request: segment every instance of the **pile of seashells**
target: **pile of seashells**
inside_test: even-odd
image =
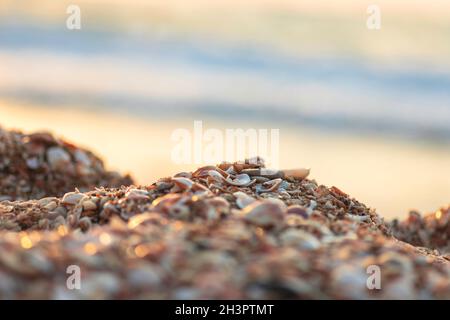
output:
[[[36,133],[28,135],[18,131],[8,131],[0,128],[0,200],[20,200],[37,199],[48,196],[61,196],[65,193],[76,188],[83,191],[87,191],[99,186],[112,187],[119,187],[123,185],[129,185],[133,183],[132,179],[128,176],[123,177],[117,173],[106,171],[101,160],[90,152],[63,140],[54,137],[48,133]]]
[[[400,240],[407,242],[416,246],[436,249],[450,255],[450,206],[444,207],[435,212],[422,216],[418,212],[412,211],[409,214],[408,218],[403,221],[394,220],[390,223],[390,227],[395,237]]]
[[[71,191],[60,197],[47,197],[36,200],[0,202],[0,299],[11,299],[224,299],[450,299],[450,256],[443,250],[448,249],[449,208],[414,225],[412,221],[387,223],[375,212],[337,188],[320,185],[307,178],[310,170],[268,170],[260,158],[241,162],[202,167],[193,172],[184,172],[160,180],[149,186],[124,186],[117,188],[98,187],[89,192]],[[68,285],[69,272],[75,265],[80,271],[80,287],[74,289]],[[412,235],[418,232],[428,232],[418,243]]]

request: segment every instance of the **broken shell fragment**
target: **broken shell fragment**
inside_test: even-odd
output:
[[[309,216],[307,209],[308,211],[308,209],[302,206],[298,205],[292,205],[287,208],[287,214],[293,214],[306,218]]]
[[[245,174],[238,174],[234,179],[228,178],[226,180],[227,183],[234,186],[245,187],[247,187],[251,185],[256,182],[256,180],[252,180],[249,175]]]
[[[281,178],[279,178],[265,182],[261,185],[264,187],[260,189],[259,192],[276,192],[279,188],[281,185],[283,181]]]
[[[74,192],[69,192],[71,193],[66,193],[63,197],[61,202],[63,203],[61,204],[72,205],[76,205],[83,199],[87,197],[82,193]]]
[[[132,188],[134,189],[130,189],[125,195],[127,199],[132,200],[138,200],[136,201],[143,200],[149,200],[148,192],[144,190],[138,189]]]
[[[251,169],[245,169],[240,172],[243,173],[250,175],[248,176],[262,177],[270,179],[283,178],[284,176],[284,172],[280,170],[274,170],[262,168],[255,168]]]
[[[223,170],[218,166],[205,166],[198,169],[192,173],[192,177],[197,178],[204,178],[208,176],[209,175],[209,171],[215,171],[222,175],[225,179],[226,178],[230,175],[228,173]]]
[[[191,189],[193,185],[193,181],[187,178],[181,177],[175,177],[170,180],[175,183],[175,187],[176,186],[180,189],[178,190],[185,191]]]
[[[256,201],[256,199],[252,197],[241,191],[237,191],[239,192],[234,192],[233,194],[236,198],[236,204],[238,207],[238,208],[242,209],[246,207],[252,203]]]
[[[221,183],[224,181],[225,181],[225,179],[218,171],[214,170],[209,170],[208,173],[208,177],[210,177],[213,181]]]

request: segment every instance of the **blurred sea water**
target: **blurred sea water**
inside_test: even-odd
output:
[[[318,9],[309,17],[299,9],[296,15],[282,6],[272,11],[257,11],[258,7],[241,9],[252,23],[261,24],[266,20],[266,40],[261,34],[254,35],[254,41],[247,41],[247,31],[225,36],[218,31],[214,35],[214,26],[204,15],[220,13],[221,7],[198,13],[186,11],[198,19],[183,27],[176,25],[177,11],[162,11],[158,16],[150,6],[148,20],[139,16],[117,14],[117,10],[127,6],[118,4],[110,10],[116,15],[105,16],[95,13],[97,8],[82,2],[83,30],[71,31],[64,27],[65,12],[55,13],[56,8],[64,9],[63,5],[49,7],[54,21],[45,20],[47,12],[43,9],[40,14],[23,4],[19,6],[11,4],[0,22],[0,96],[59,106],[78,104],[148,116],[175,114],[236,118],[267,119],[267,112],[273,121],[331,130],[342,130],[430,139],[434,141],[450,142],[450,56],[439,59],[426,54],[418,58],[414,54],[406,55],[402,46],[392,49],[392,56],[372,55],[371,45],[391,44],[390,38],[403,29],[405,42],[411,41],[408,26],[401,26],[403,19],[392,9],[399,21],[389,17],[389,11],[384,12],[382,30],[369,32],[365,25],[366,14],[363,6],[348,6],[360,8],[359,16],[352,11],[348,14],[354,25],[341,27],[332,10]],[[442,49],[439,40],[446,36],[450,39],[450,23],[442,17],[433,23],[436,49]],[[301,52],[301,44],[311,37],[321,39],[313,41],[315,48],[305,44],[306,49]],[[283,37],[277,48],[269,37]],[[290,41],[299,41],[290,50],[284,49]],[[242,23],[241,19],[230,17],[230,24]],[[431,28],[428,21],[422,18],[425,28]],[[339,48],[347,42],[350,47],[346,50]],[[335,34],[339,41],[323,31]],[[186,14],[178,13],[182,22]],[[269,1],[262,9],[274,4]],[[292,32],[288,38],[283,32]],[[418,36],[416,46],[421,46]],[[105,2],[97,1],[98,7]]]

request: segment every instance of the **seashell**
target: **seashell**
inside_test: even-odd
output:
[[[258,226],[265,227],[278,227],[282,225],[284,219],[285,213],[283,208],[278,204],[267,200],[265,201],[256,201],[252,203],[243,209],[244,219],[249,222]]]
[[[221,197],[215,197],[213,198],[207,199],[205,202],[208,204],[213,206],[216,210],[221,211],[228,211],[228,210],[230,206],[229,202],[224,199]]]
[[[292,198],[291,196],[286,190],[282,189],[278,191],[280,192],[279,193],[280,199],[283,199],[284,200]]]
[[[200,197],[202,196],[206,196],[210,194],[211,193],[209,189],[201,184],[199,183],[194,183],[192,187],[192,190],[195,194],[196,195]]]
[[[340,196],[344,197],[348,197],[348,195],[344,192],[342,191],[338,188],[334,186],[333,185],[330,189],[331,192]]]
[[[255,176],[254,179],[257,181],[255,182],[260,184],[270,181],[270,179],[266,177],[259,176]]]
[[[136,200],[134,201],[144,200],[148,200],[150,199],[148,195],[149,194],[146,190],[138,189],[130,189],[125,195],[126,198],[130,200]]]
[[[252,203],[256,201],[256,199],[252,197],[241,191],[237,191],[239,192],[234,192],[233,194],[236,198],[236,204],[238,207],[238,208],[242,209],[246,207]]]
[[[287,208],[287,214],[293,214],[298,215],[304,218],[307,218],[309,215],[307,211],[307,208],[304,207],[299,205],[292,205]]]
[[[38,228],[41,229],[48,229],[50,225],[50,221],[48,219],[44,218],[44,219],[39,220],[38,224]]]
[[[222,175],[223,177],[227,177],[230,175],[218,166],[205,166],[198,169],[192,173],[192,177],[199,178],[204,178],[208,176],[209,175],[209,171],[216,171]]]
[[[231,163],[227,162],[223,162],[216,167],[218,168],[225,171],[232,167],[234,165]]]
[[[347,217],[352,220],[358,222],[363,222],[370,221],[370,216],[361,215],[363,216],[361,216],[352,214],[348,214]]]
[[[85,167],[90,167],[92,164],[92,162],[87,153],[81,150],[76,150],[74,153],[75,160],[80,164]]]
[[[310,169],[300,168],[301,169],[297,169],[283,170],[282,171],[285,177],[289,177],[298,179],[302,180],[306,178],[310,173]]]
[[[243,162],[236,162],[232,164],[232,166],[233,170],[237,173],[241,173],[243,170],[247,169],[251,169],[264,167],[264,162],[261,158],[257,157],[251,159],[247,159]]]
[[[190,215],[190,211],[189,207],[185,205],[180,203],[176,203],[168,208],[167,210],[169,215],[170,216],[176,219],[184,220],[188,219]]]
[[[169,194],[159,197],[152,202],[152,206],[156,209],[159,209],[165,206],[175,203],[181,199],[182,199],[182,195],[178,194]]]
[[[56,227],[60,225],[65,225],[66,223],[65,218],[63,216],[59,215],[55,218],[54,222],[54,226]]]
[[[120,211],[115,205],[110,202],[107,202],[103,207],[103,209],[100,214],[100,218],[104,220],[108,220],[113,214],[119,214],[120,212]]]
[[[234,163],[232,167],[235,172],[237,173],[241,173],[241,172],[245,167],[243,163]]]
[[[250,165],[257,167],[264,167],[265,165],[265,161],[262,157],[256,156],[254,157],[252,157],[245,160],[245,164]]]
[[[52,201],[50,202],[43,207],[49,211],[52,211],[56,209],[57,207],[57,203],[54,201]]]
[[[260,171],[260,176],[266,177],[270,179],[284,178],[284,172],[280,170],[275,170],[271,169],[261,168]]]
[[[31,134],[27,137],[24,138],[29,141],[24,141],[26,142],[30,142],[41,143],[47,145],[54,145],[56,142],[55,138],[49,133],[47,132],[36,132],[38,133],[33,133]]]
[[[127,210],[122,210],[119,215],[123,220],[127,221],[133,216],[137,213],[133,212],[131,212]]]
[[[208,173],[208,178],[210,177],[213,181],[221,183],[225,181],[225,179],[222,174],[215,170],[209,170]]]
[[[226,182],[231,185],[236,186],[243,187],[247,187],[255,183],[256,182],[255,178],[253,181],[248,174],[238,174],[233,180],[230,178],[226,179]]]
[[[228,178],[230,175],[230,171],[229,173],[230,168],[226,171],[221,169],[221,168],[216,167],[216,169],[215,170],[221,174],[224,178]],[[232,170],[232,167],[231,168]]]
[[[55,170],[62,170],[66,169],[69,164],[71,163],[71,159],[69,154],[63,149],[59,147],[52,147],[47,150],[47,160],[51,168]]]
[[[84,211],[89,211],[98,209],[97,208],[97,206],[95,202],[91,200],[85,200],[84,202],[83,200],[82,206]]]
[[[58,212],[54,211],[50,211],[46,216],[49,220],[53,220],[57,218],[57,217],[61,215]]]
[[[48,204],[57,200],[57,198],[53,197],[45,197],[47,198],[43,198],[39,200],[38,199],[38,204],[45,207]]]
[[[157,192],[158,191],[163,191],[171,188],[175,185],[173,183],[164,181],[159,181],[155,183],[156,187]]]
[[[304,225],[304,220],[306,219],[301,216],[294,214],[287,214],[285,220],[285,224],[290,227],[299,227]]]
[[[369,291],[367,289],[367,280],[368,276],[365,269],[358,265],[344,263],[331,270],[331,276],[330,283],[331,287],[335,289],[343,298],[350,299],[364,299]]]
[[[34,157],[27,159],[26,162],[28,168],[34,170],[38,169],[40,166],[41,165],[39,159],[37,157]]]
[[[308,216],[311,215],[317,206],[317,202],[314,200],[310,200],[310,203],[307,209],[307,212]]]
[[[208,220],[213,221],[219,219],[221,213],[212,205],[206,202],[205,202],[201,204],[203,205],[197,205],[194,209],[194,215]]]
[[[321,245],[320,241],[313,235],[309,233],[299,229],[289,228],[280,235],[280,240],[283,245],[291,245],[296,247],[300,249],[311,250],[318,249]]]
[[[247,174],[250,176],[260,176],[261,174],[261,169],[257,168],[252,168],[254,169],[243,169],[240,173]]]
[[[281,199],[275,198],[268,198],[264,201],[273,203],[277,205],[284,211],[288,210],[286,205]]]
[[[170,179],[172,180],[170,181],[174,182],[175,186],[179,188],[182,191],[190,190],[192,187],[194,183],[193,181],[187,178],[181,177],[175,177]]]
[[[216,220],[222,216],[229,214],[230,208],[230,204],[224,199],[220,197],[213,197],[196,203],[193,208],[197,217],[197,215],[211,221]]]
[[[263,168],[255,168],[253,169],[245,169],[240,173],[245,173],[251,176],[257,176],[264,177],[270,179],[282,178],[285,176],[284,175],[283,171],[278,170],[274,170]]]
[[[88,217],[84,217],[79,220],[78,225],[83,232],[85,232],[89,230],[90,229],[92,225],[91,221]]]
[[[62,200],[61,202],[62,204],[71,205],[75,205],[79,203],[82,199],[86,198],[86,196],[84,194],[76,192],[69,192],[64,195]]]
[[[263,193],[264,192],[274,192],[278,191],[278,190],[281,185],[283,181],[281,178],[276,178],[278,179],[271,180],[262,184],[262,186],[265,188],[261,188],[259,192]]]
[[[73,214],[67,217],[67,222],[70,227],[75,228],[78,224],[78,216]]]
[[[14,206],[11,205],[5,206],[2,205],[0,208],[0,213],[9,213],[14,211]]]
[[[234,169],[234,167],[232,166],[228,168],[225,172],[226,172],[228,176],[231,175],[236,175],[237,173]]]
[[[203,178],[208,176],[208,172],[211,170],[215,170],[218,168],[215,166],[205,166],[199,168],[192,173],[192,177],[199,178]]]

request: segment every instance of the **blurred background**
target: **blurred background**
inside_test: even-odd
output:
[[[90,149],[102,156],[109,167],[132,174],[139,183],[148,184],[158,178],[194,168],[199,165],[177,165],[171,161],[171,133],[178,128],[193,129],[193,120],[202,120],[205,128],[280,128],[280,168],[311,167],[311,177],[328,186],[334,185],[374,208],[386,218],[405,216],[409,209],[433,211],[450,202],[450,2],[446,0],[380,0],[375,2],[348,0],[344,1],[230,0],[75,0],[0,0],[0,125],[8,129],[17,128],[27,132],[45,129]],[[381,30],[369,30],[366,25],[367,7],[376,3],[381,8]],[[81,10],[81,30],[67,30],[67,6],[77,4]]]

